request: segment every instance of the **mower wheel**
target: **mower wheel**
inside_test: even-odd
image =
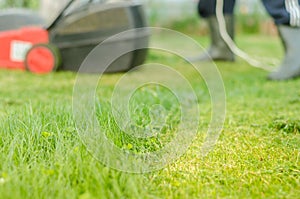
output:
[[[24,63],[27,70],[33,73],[42,74],[49,73],[58,69],[58,68],[61,64],[61,55],[58,48],[55,46],[51,44],[36,44],[31,47],[27,53],[25,59],[25,63]]]

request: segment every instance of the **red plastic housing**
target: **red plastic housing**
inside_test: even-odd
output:
[[[26,54],[31,47],[35,44],[44,43],[49,43],[49,37],[48,32],[44,29],[40,27],[28,27],[17,30],[13,30],[0,32],[0,68],[19,69],[25,69],[24,61]]]

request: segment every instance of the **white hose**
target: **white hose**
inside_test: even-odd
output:
[[[252,66],[258,68],[263,69],[267,71],[272,71],[274,70],[274,66],[271,66],[268,64],[263,63],[253,58],[236,46],[236,45],[232,39],[229,35],[226,28],[226,24],[223,12],[224,0],[216,0],[216,15],[219,26],[221,36],[232,52],[239,57],[243,59],[247,62]],[[272,61],[273,64],[271,65],[274,65],[274,61]]]

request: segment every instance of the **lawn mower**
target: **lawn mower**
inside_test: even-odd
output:
[[[112,3],[105,3],[104,1],[88,0],[82,5],[78,6],[72,6],[76,0],[70,0],[48,26],[43,27],[41,17],[32,14],[28,12],[13,12],[0,14],[0,68],[21,69],[30,71],[34,73],[47,73],[57,70],[65,70],[78,71],[82,63],[89,53],[99,44],[106,39],[116,34],[131,29],[146,27],[146,20],[142,4],[136,2],[128,1]],[[147,49],[139,49],[121,56],[107,68],[105,72],[120,72],[129,70],[135,66],[142,64],[147,56]],[[119,39],[105,44],[107,47],[107,53],[113,52],[119,45],[140,45],[147,46],[149,38],[149,33],[138,29],[137,32],[130,38]],[[99,60],[95,60],[95,67],[84,70],[80,72],[94,73],[104,71],[97,65],[101,60],[101,55],[99,55]]]

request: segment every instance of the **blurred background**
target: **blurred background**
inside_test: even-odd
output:
[[[145,4],[150,26],[157,26],[169,28],[190,34],[197,34],[203,35],[207,34],[207,29],[206,24],[203,20],[199,20],[196,9],[197,7],[197,0],[140,0]],[[235,12],[236,16],[236,28],[238,34],[257,34],[276,35],[276,30],[272,22],[272,21],[266,13],[262,5],[260,0],[237,0],[237,4]],[[40,13],[46,20],[50,20],[54,13],[59,11],[59,8],[63,6],[69,0],[0,0],[0,8],[3,9],[13,7],[21,7],[33,9]],[[122,1],[120,0],[95,0],[98,1],[106,1],[110,2],[115,1]],[[89,0],[78,0],[79,3],[81,3]]]

